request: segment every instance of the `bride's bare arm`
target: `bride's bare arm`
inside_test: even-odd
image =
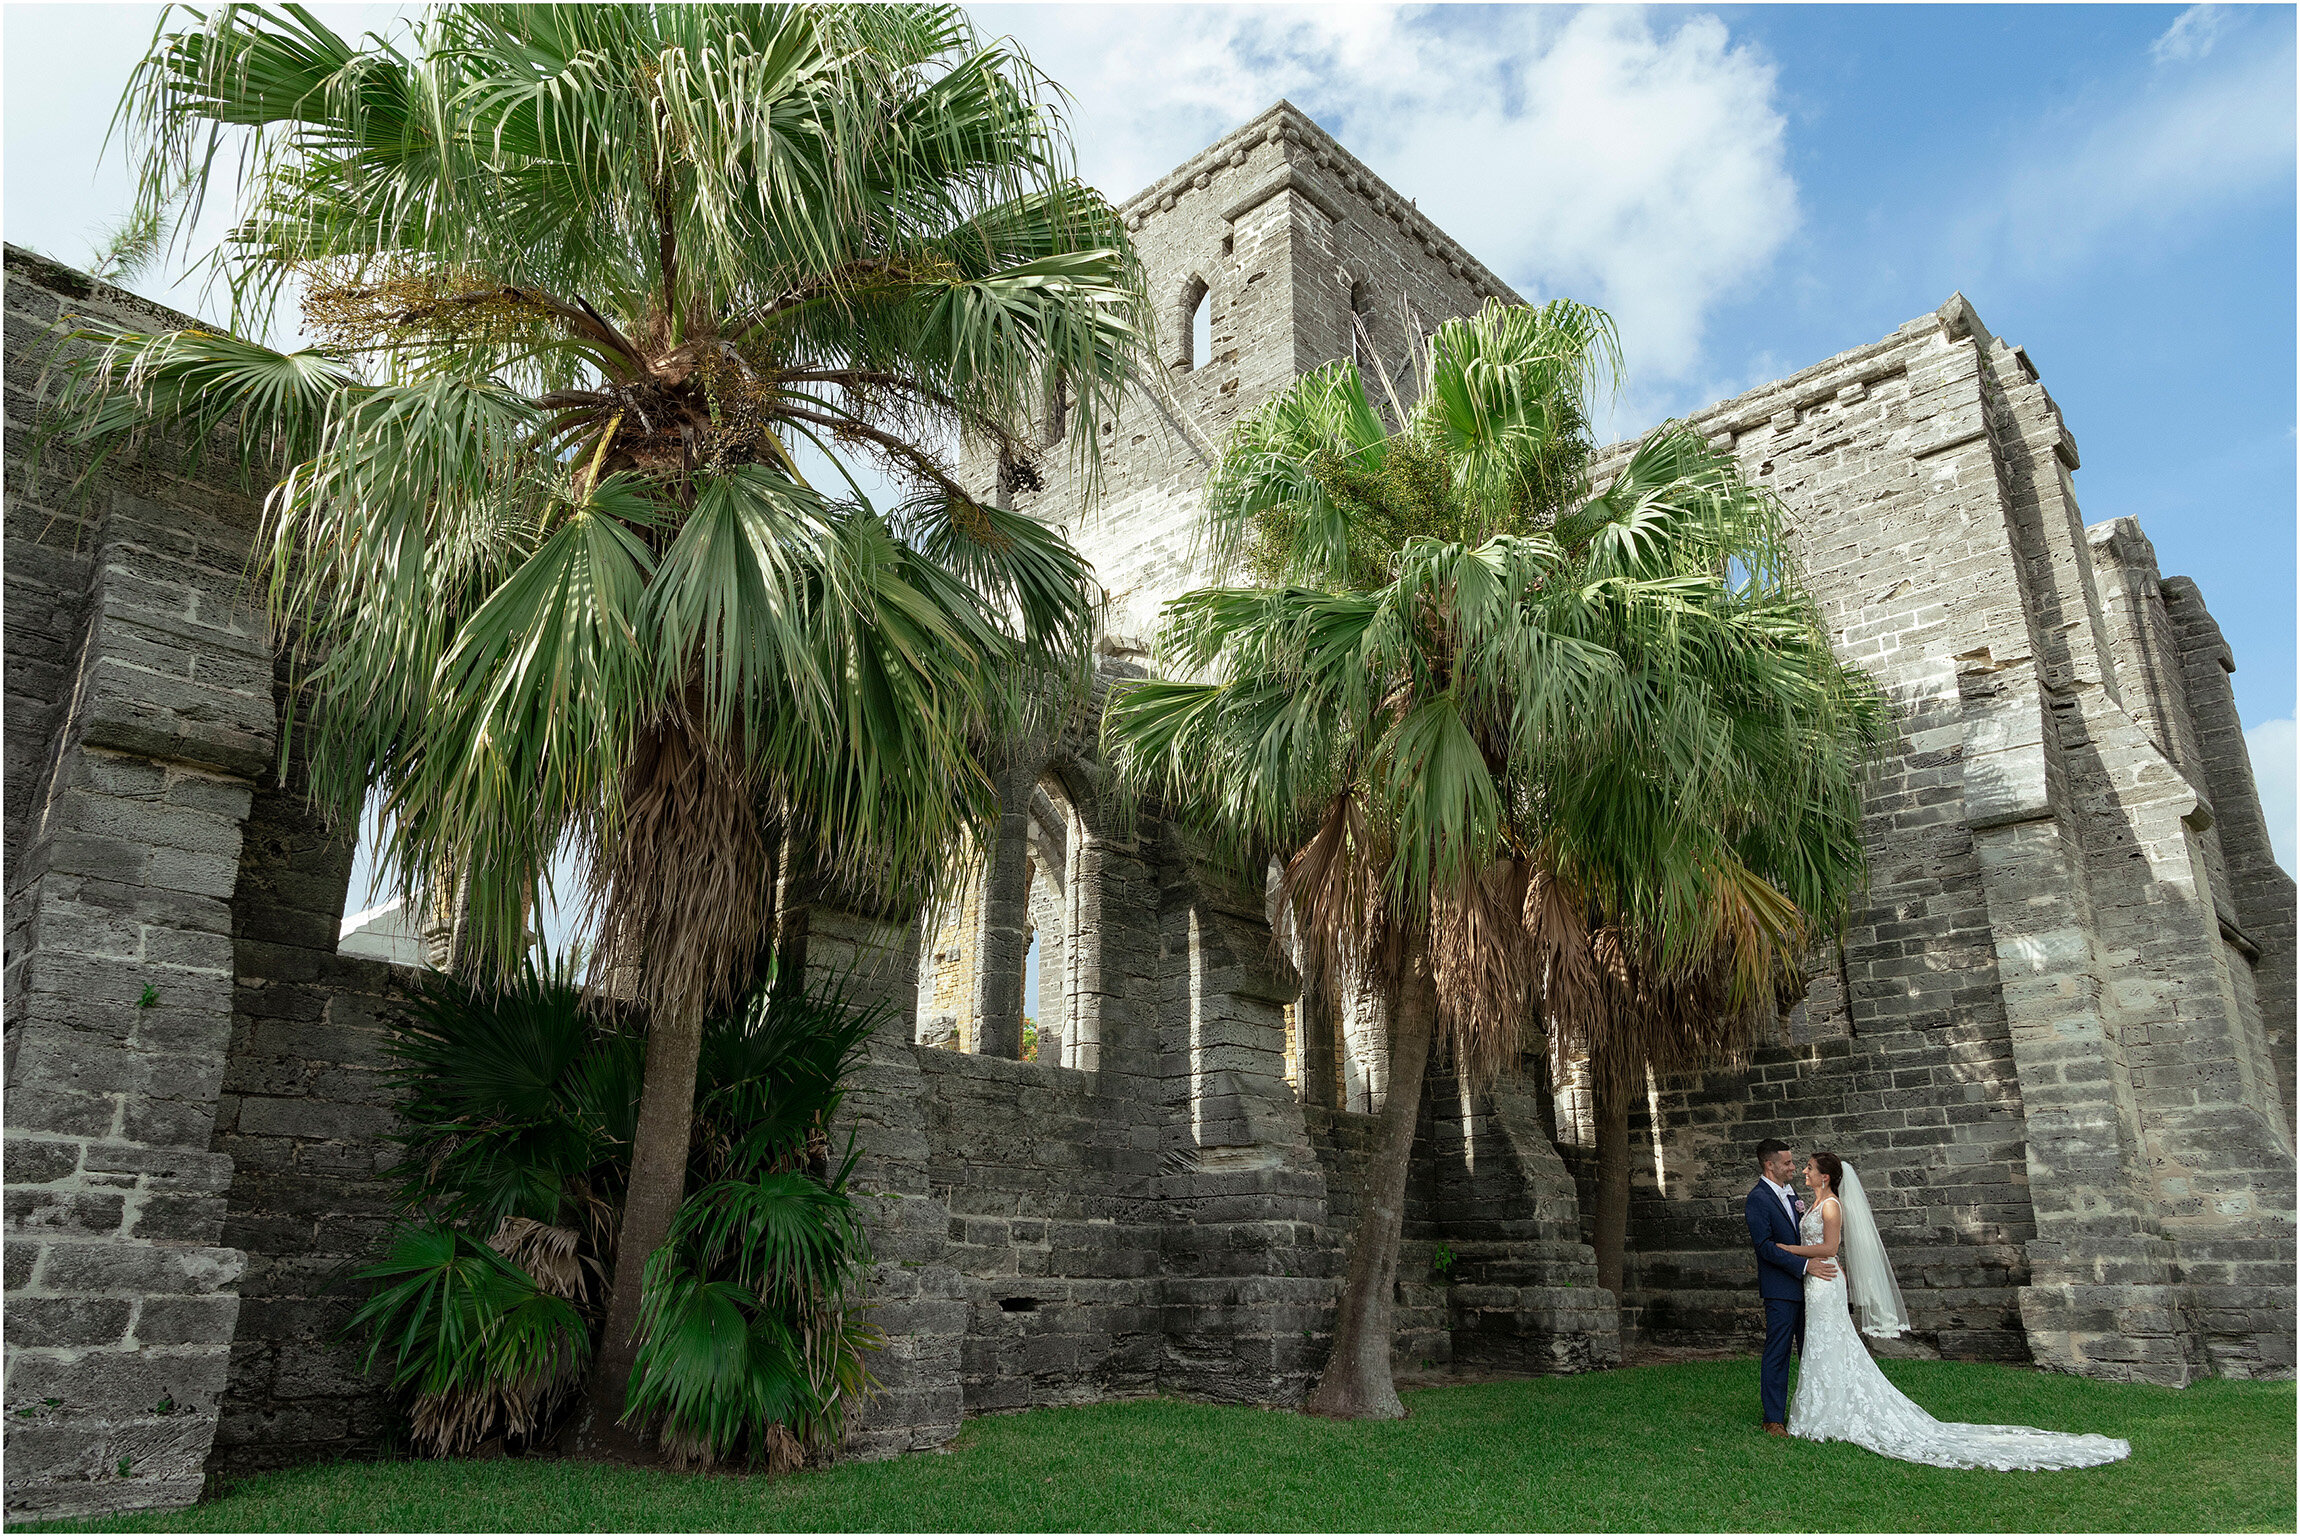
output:
[[[1841,1238],[1841,1223],[1839,1203],[1832,1196],[1821,1204],[1824,1227],[1823,1239],[1815,1244],[1779,1246],[1783,1252],[1810,1259],[1834,1259],[1837,1255]]]

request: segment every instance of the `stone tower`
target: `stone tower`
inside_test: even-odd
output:
[[[1410,390],[1410,344],[1444,320],[1473,313],[1491,298],[1517,303],[1517,295],[1292,104],[1281,101],[1119,206],[1142,261],[1155,313],[1161,381],[1129,401],[1117,420],[1091,425],[1103,435],[1105,469],[1099,499],[1085,508],[1066,440],[1073,426],[1058,402],[1048,402],[1042,425],[1044,489],[1014,495],[1014,505],[1068,524],[1105,590],[1100,649],[1108,658],[1147,661],[1160,604],[1208,575],[1193,566],[1191,532],[1201,486],[1217,445],[1233,424],[1303,374],[1334,360],[1364,355],[1369,377],[1386,368],[1402,393]],[[983,463],[974,478],[988,492],[995,473]]]

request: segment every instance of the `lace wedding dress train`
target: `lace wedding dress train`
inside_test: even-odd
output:
[[[1897,1390],[1881,1371],[1863,1343],[1849,1311],[1843,1269],[1835,1279],[1806,1278],[1804,1335],[1798,1381],[1789,1411],[1790,1434],[1815,1441],[1844,1440],[1895,1459],[1949,1468],[2004,1470],[2071,1469],[2110,1463],[2131,1455],[2128,1441],[2098,1435],[2058,1433],[2019,1426],[1941,1423]],[[1818,1204],[1799,1225],[1803,1242],[1816,1243],[1822,1239],[1822,1217]]]

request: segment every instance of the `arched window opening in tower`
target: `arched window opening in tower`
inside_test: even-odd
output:
[[[1193,275],[1184,289],[1183,311],[1181,367],[1186,372],[1205,366],[1212,356],[1210,288],[1201,276]]]

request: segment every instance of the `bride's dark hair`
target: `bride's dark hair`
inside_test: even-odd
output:
[[[1840,1157],[1829,1151],[1817,1151],[1811,1155],[1812,1160],[1828,1179],[1830,1195],[1841,1195],[1843,1167]]]

